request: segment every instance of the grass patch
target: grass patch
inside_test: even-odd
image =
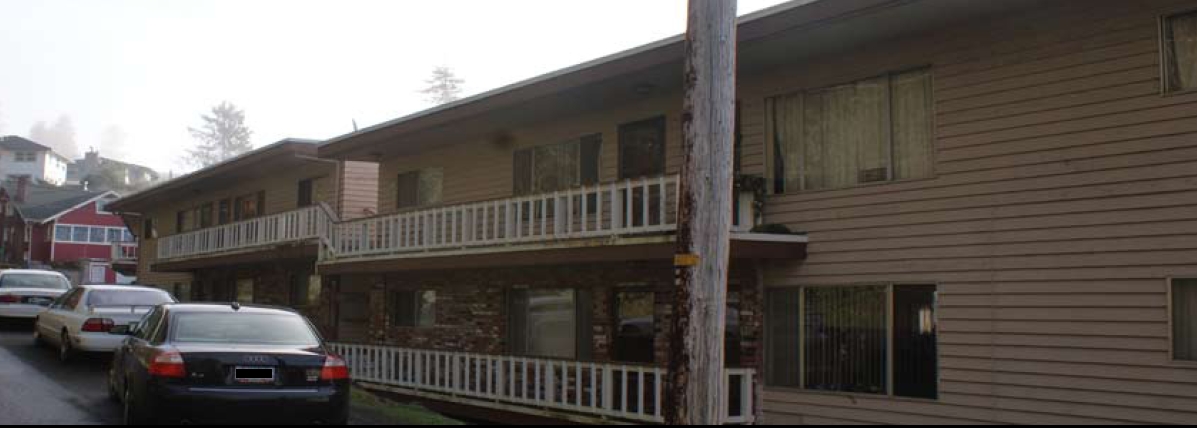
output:
[[[352,391],[352,406],[355,413],[380,424],[391,425],[465,425],[461,422],[441,415],[416,404],[405,404],[392,401],[378,396],[355,386]]]

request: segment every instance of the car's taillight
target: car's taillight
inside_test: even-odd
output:
[[[115,324],[113,320],[104,318],[92,318],[85,321],[82,327],[82,332],[101,333],[106,333],[111,331]]]
[[[148,372],[151,376],[165,378],[186,378],[185,364],[182,356],[178,351],[172,350],[166,351],[161,351],[153,355],[150,361]]]
[[[348,366],[342,358],[331,354],[326,357],[321,373],[320,379],[325,381],[344,380],[350,378]]]
[[[19,296],[11,295],[0,295],[0,303],[9,304],[19,303],[21,299]]]

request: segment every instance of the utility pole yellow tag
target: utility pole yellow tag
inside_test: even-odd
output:
[[[696,266],[700,262],[701,258],[698,254],[676,254],[674,259],[674,263],[675,267],[689,267]]]

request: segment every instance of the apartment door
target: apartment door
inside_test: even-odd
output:
[[[352,343],[366,343],[369,338],[369,301],[371,296],[367,293],[359,292],[355,293],[339,293],[337,300],[337,341]]]

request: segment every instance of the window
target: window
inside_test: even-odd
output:
[[[666,121],[664,117],[642,121],[619,126],[619,178],[624,179],[659,176],[665,174],[666,138]]]
[[[405,172],[399,175],[397,181],[397,209],[403,209],[414,208],[439,204],[442,199],[443,170],[439,168],[428,168],[423,170]]]
[[[33,152],[15,152],[15,161],[24,163],[35,162],[37,161],[37,154]]]
[[[394,290],[390,292],[388,302],[391,325],[401,327],[432,327],[436,325],[436,308],[437,296],[435,291]]]
[[[156,226],[153,218],[145,218],[142,223],[143,229],[143,238],[148,239],[152,239],[157,238]]]
[[[301,181],[298,183],[297,196],[297,206],[301,208],[313,205],[314,193],[313,179],[306,179]]]
[[[592,335],[590,310],[579,311],[578,308],[590,308],[590,293],[579,290],[565,289],[514,289],[509,296],[509,344],[513,353],[527,356],[572,359],[588,359],[591,353]]]
[[[515,152],[513,162],[513,192],[517,195],[536,194],[568,189],[579,186],[597,184],[602,138],[599,133],[564,142],[522,149]]]
[[[72,230],[71,226],[57,225],[55,228],[54,236],[56,241],[70,241],[72,237]]]
[[[106,230],[107,234],[107,242],[128,242],[123,240],[123,234],[124,230],[115,228],[110,228]]]
[[[94,227],[92,228],[87,228],[89,232],[89,242],[94,243],[104,243],[107,237],[107,230],[104,228]]]
[[[321,277],[307,272],[293,273],[290,278],[290,305],[293,307],[303,307],[311,305],[318,302],[321,289]]]
[[[801,388],[812,390],[874,394],[888,394],[907,397],[936,398],[938,394],[937,330],[935,313],[937,306],[936,287],[927,285],[881,285],[846,287],[812,287],[770,290],[767,300],[767,383],[771,385]]]
[[[182,233],[186,231],[187,221],[186,223],[187,215],[187,211],[178,211],[176,214],[176,233]]]
[[[108,198],[103,198],[95,201],[96,207],[96,212],[100,214],[107,214],[106,206],[112,200]]]
[[[250,219],[257,217],[263,214],[265,207],[265,192],[259,192],[251,195],[246,195],[236,198],[234,202],[234,221],[238,221]]]
[[[198,214],[199,228],[207,228],[213,226],[213,212],[214,208],[212,203],[208,203],[201,206],[198,210]]]
[[[932,175],[933,165],[931,75],[927,69],[905,73],[893,74],[849,84],[769,99],[769,105],[772,124],[774,193],[814,190],[843,188],[870,183],[926,177]]]
[[[1165,18],[1163,27],[1165,79],[1166,91],[1181,91],[1197,89],[1197,12],[1190,12]]]
[[[1197,279],[1173,279],[1171,286],[1171,291],[1173,359],[1179,361],[1186,361],[1197,362]]]
[[[231,216],[231,201],[228,199],[224,199],[219,201],[218,208],[218,220],[219,224],[226,224],[230,222]]]
[[[652,291],[618,291],[615,297],[616,330],[614,340],[614,360],[624,362],[651,364],[655,361],[655,348],[654,343],[656,334],[655,311],[655,297]]]
[[[81,226],[74,226],[72,233],[71,241],[80,243],[84,243],[89,242],[90,235],[89,228]]]
[[[238,279],[236,282],[236,301],[242,303],[253,303],[255,300],[255,282],[251,277],[246,279]]]

